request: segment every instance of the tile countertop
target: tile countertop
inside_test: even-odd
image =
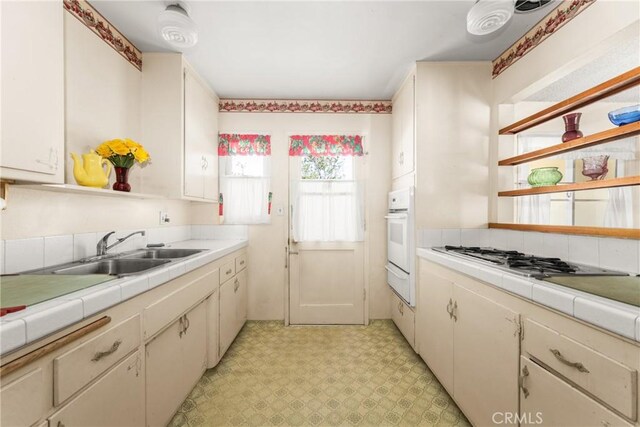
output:
[[[417,256],[442,265],[490,284],[503,290],[535,302],[597,326],[627,338],[640,342],[640,308],[551,283],[509,273],[427,248],[417,248]]]
[[[24,310],[0,318],[0,355],[3,355],[91,316],[110,307],[156,287],[184,274],[247,246],[248,240],[190,240],[168,244],[165,248],[196,249],[204,249],[205,252],[180,260],[172,261],[167,267],[155,269],[149,273],[118,278],[75,292],[71,293],[28,307]]]

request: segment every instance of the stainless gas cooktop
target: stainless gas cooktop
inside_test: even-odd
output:
[[[437,251],[446,253],[495,267],[501,270],[528,277],[543,278],[562,276],[628,276],[627,273],[563,261],[559,258],[547,257],[541,257],[522,253],[517,251],[513,251],[482,247],[449,246],[432,248]]]

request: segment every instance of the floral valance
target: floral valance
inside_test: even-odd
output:
[[[316,157],[329,156],[363,156],[362,136],[358,135],[294,135],[290,137],[289,156],[312,156]]]
[[[247,155],[266,156],[271,155],[271,148],[270,135],[250,134],[235,134],[219,133],[218,152],[218,156],[242,156]]]

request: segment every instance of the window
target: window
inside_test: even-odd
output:
[[[291,136],[290,155],[295,165],[297,174],[292,181],[292,207],[293,237],[295,241],[362,241],[364,237],[364,214],[362,185],[356,180],[358,159],[363,153],[361,136],[317,136]]]
[[[270,187],[270,160],[271,148],[269,135],[247,134],[220,134],[218,150],[220,166],[219,170],[221,199],[221,221],[227,224],[262,224],[270,222],[269,209]]]

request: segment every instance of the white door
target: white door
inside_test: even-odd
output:
[[[290,191],[290,282],[290,324],[365,324],[364,253],[364,205],[361,186],[358,179],[362,157],[290,157],[291,186]]]

